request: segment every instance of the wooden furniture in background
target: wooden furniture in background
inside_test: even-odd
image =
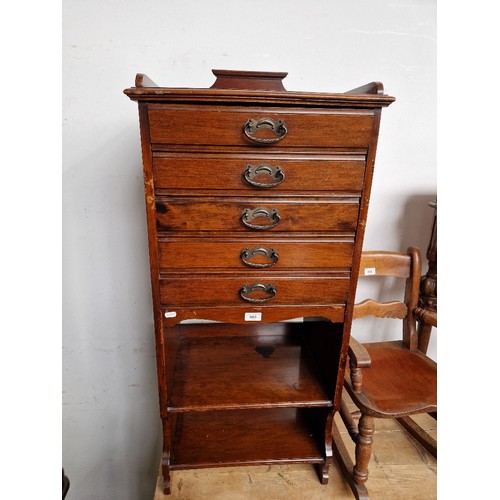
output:
[[[433,201],[428,204],[434,209],[434,215],[430,239],[427,249],[426,256],[428,263],[428,269],[425,275],[421,276],[419,295],[418,307],[415,311],[417,323],[418,348],[422,353],[427,353],[430,338],[433,327],[437,328],[437,202]],[[426,433],[422,433],[421,427],[415,424],[413,420],[409,417],[401,417],[396,420],[405,428],[408,433],[434,455],[436,450],[434,442],[430,441]],[[433,414],[434,418],[438,418],[436,414]]]
[[[430,239],[426,254],[428,265],[428,269],[425,275],[421,277],[419,303],[419,307],[427,311],[431,311],[437,314],[437,202],[435,201],[428,204],[434,208],[434,215]],[[433,324],[421,320],[418,327],[419,350],[426,354]]]
[[[211,89],[160,88],[144,75],[137,75],[136,86],[123,91],[139,105],[155,330],[160,410],[163,427],[162,468],[165,494],[170,492],[170,470],[219,466],[283,463],[318,463],[320,480],[326,485],[332,458],[332,420],[339,407],[352,318],[354,296],[369,201],[382,106],[387,106],[395,99],[384,94],[381,83],[373,83],[343,94],[287,92],[281,83],[286,73],[214,71],[217,79]],[[307,318],[301,322],[281,322],[298,318]],[[217,323],[188,323],[204,319]]]
[[[64,470],[63,468],[62,470],[62,500],[64,500],[66,497],[70,487],[70,483],[69,478],[65,475]]]
[[[382,303],[370,298],[356,304],[354,308],[354,319],[369,316],[381,318],[396,318],[402,320],[402,340],[376,342],[361,344],[351,337],[349,351],[349,369],[345,372],[344,388],[359,411],[352,414],[343,399],[340,414],[351,438],[355,443],[355,461],[354,465],[343,442],[336,424],[334,424],[334,452],[344,475],[357,499],[368,499],[368,492],[365,485],[368,478],[368,466],[372,450],[375,418],[389,418],[398,420],[413,428],[420,443],[436,457],[437,451],[437,442],[410,419],[410,415],[428,413],[435,417],[437,410],[437,364],[418,349],[417,318],[437,324],[434,312],[418,309],[419,287],[421,275],[421,258],[419,249],[409,248],[408,253],[384,252],[363,252],[360,267],[360,277],[368,276],[372,279],[400,278],[405,280],[404,300],[400,300]]]

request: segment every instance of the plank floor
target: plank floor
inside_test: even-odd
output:
[[[187,500],[207,499],[228,500],[309,500],[324,499],[349,500],[355,498],[344,480],[334,459],[333,467],[330,468],[330,480],[327,486],[320,485],[314,464],[231,467],[177,471],[171,473],[172,495],[164,496],[159,475],[154,500],[182,499]],[[437,498],[437,460],[408,435],[404,429],[395,421],[377,419],[375,423],[376,427],[373,453],[370,464],[370,474],[367,485],[371,500],[432,500]],[[437,439],[437,422],[426,415],[416,416],[416,420]],[[338,425],[348,450],[353,453],[354,447],[340,421]]]

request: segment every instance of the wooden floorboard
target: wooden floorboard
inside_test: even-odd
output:
[[[310,464],[232,467],[178,471],[171,472],[171,495],[163,495],[159,476],[154,500],[182,499],[189,500],[205,499],[222,500],[238,500],[242,499],[263,500],[301,500],[332,499],[341,500],[354,498],[335,461],[330,470],[330,480],[328,485],[322,486],[319,481],[315,466]],[[406,432],[395,420],[380,420],[376,421],[376,430],[374,438],[374,449],[370,465],[370,475],[366,486],[372,500],[432,500],[437,498],[437,461],[425,449],[409,436]],[[437,422],[425,414],[416,418],[435,438],[437,433]],[[339,426],[347,448],[352,454],[354,447],[340,423]]]

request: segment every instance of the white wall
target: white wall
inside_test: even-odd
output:
[[[213,83],[211,68],[280,71],[289,71],[284,86],[290,90],[342,92],[374,80],[383,81],[387,93],[396,97],[396,102],[383,111],[376,167],[364,248],[405,250],[408,245],[419,245],[425,254],[434,213],[426,204],[436,198],[436,6],[434,0],[331,1],[255,1],[121,0],[66,0],[63,4],[63,418],[63,464],[71,481],[71,500],[95,499],[145,500],[152,497],[160,451],[160,438],[141,159],[137,107],[121,91],[133,85],[135,74],[141,71],[163,86],[206,87]],[[364,341],[363,334],[355,324],[354,331]],[[430,350],[435,357],[435,343]],[[399,330],[386,335],[399,335]]]

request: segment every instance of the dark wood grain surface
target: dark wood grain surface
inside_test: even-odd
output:
[[[326,419],[315,409],[282,408],[284,409],[240,410],[209,412],[194,412],[179,414],[172,453],[171,470],[187,468],[269,463],[323,463],[324,455],[322,448],[322,436],[319,430],[325,425]]]
[[[191,237],[172,237],[159,240],[158,245],[159,249],[160,271],[188,269],[199,269],[199,259],[203,259],[203,270],[228,269],[252,271],[249,276],[258,272],[271,273],[276,270],[292,270],[346,268],[351,268],[354,243],[354,237],[337,238],[305,237],[273,237],[265,234],[261,236],[253,235],[244,239],[233,236],[207,238],[203,236]],[[274,250],[276,257],[273,259],[258,251],[263,248],[269,251],[267,255],[271,255],[270,251]],[[266,268],[253,268],[244,262],[260,265],[270,265]],[[242,252],[248,248],[249,257],[242,257]],[[252,249],[258,249],[252,254]]]
[[[263,196],[266,189],[275,192],[285,192],[289,191],[303,193],[309,191],[319,192],[352,191],[360,192],[363,187],[363,176],[365,164],[364,155],[355,154],[347,155],[329,155],[319,154],[311,155],[283,153],[273,154],[259,151],[251,153],[228,154],[206,153],[155,153],[153,160],[156,189],[190,190],[193,195],[199,189],[240,190],[255,194],[255,186],[246,181],[244,174],[249,165],[257,166],[264,164],[274,167],[280,167],[284,178],[280,184],[267,188],[261,188]],[[272,185],[272,178],[262,172],[255,180],[260,183]]]
[[[277,120],[284,120],[288,130],[286,136],[275,147],[280,149],[288,147],[316,147],[321,148],[342,147],[367,148],[370,142],[373,123],[373,112],[369,110],[304,110],[300,108],[292,110],[284,110],[279,108],[243,107],[234,107],[229,110],[225,107],[209,106],[170,106],[166,110],[162,105],[149,105],[149,119],[152,144],[214,145],[221,146],[247,146],[252,149],[256,145],[250,142],[241,131],[248,119],[259,119],[267,117]],[[272,137],[262,133],[262,138]]]
[[[136,76],[136,86],[123,91],[129,98],[139,103],[156,345],[160,411],[163,429],[162,470],[165,494],[170,492],[170,470],[177,468],[302,461],[320,463],[319,478],[326,485],[332,460],[332,425],[334,412],[338,410],[347,356],[356,285],[372,181],[381,110],[394,101],[377,81],[345,93],[313,93],[286,91],[282,81],[287,73],[214,70],[217,81],[210,89],[180,89],[160,87],[143,73]],[[279,321],[305,317],[301,327],[281,327]],[[191,327],[181,323],[185,320],[209,320],[218,322]]]
[[[221,409],[289,407],[312,406],[332,406],[332,401],[321,384],[318,371],[307,348],[297,336],[262,335],[257,337],[253,336],[237,337],[185,338],[181,343],[177,357],[172,396],[168,406],[170,411]],[[228,373],[232,374],[231,379],[226,378]]]
[[[246,302],[240,295],[240,290],[244,285],[261,284],[274,284],[276,291],[275,296],[267,302],[271,305],[293,305],[299,302],[305,305],[340,303],[345,303],[349,286],[349,276],[341,273],[335,274],[315,274],[311,276],[285,274],[287,275],[269,274],[252,274],[247,272],[237,275],[233,273],[226,276],[220,274],[212,275],[175,274],[168,277],[162,276],[160,283],[160,296],[162,303],[172,308],[197,305],[201,306],[218,305],[252,305],[251,301]],[[257,290],[252,293],[246,294],[250,299],[254,298],[260,300],[268,299],[269,294]]]
[[[276,210],[279,214],[279,221],[273,226],[275,220],[264,215],[256,217],[248,222],[254,226],[263,226],[262,232],[280,232],[284,231],[303,232],[339,232],[353,234],[356,229],[359,207],[357,199],[343,198],[283,199],[265,197],[244,199],[233,197],[216,198],[166,197],[156,197],[156,210],[158,231],[222,231],[227,232],[236,231],[250,234],[254,230],[243,224],[242,217],[245,211],[251,212],[263,207],[270,213]]]

